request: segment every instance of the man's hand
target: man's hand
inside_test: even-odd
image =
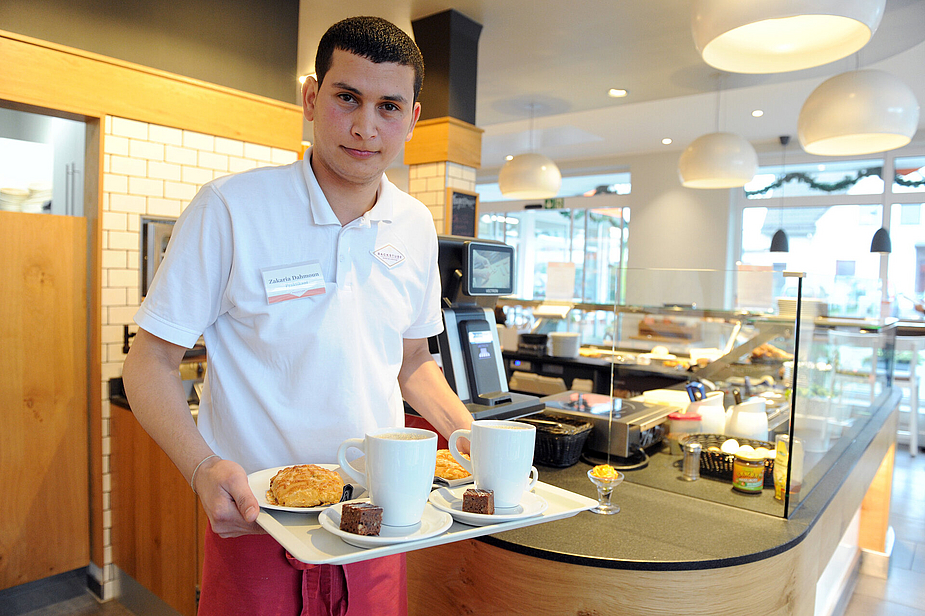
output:
[[[259,505],[249,486],[244,469],[233,461],[214,458],[205,462],[196,474],[194,488],[210,521],[213,531],[221,537],[226,538],[266,532],[255,521],[259,512]]]

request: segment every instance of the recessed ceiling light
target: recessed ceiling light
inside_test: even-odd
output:
[[[512,155],[507,155],[505,158],[506,161],[509,161],[513,159],[515,157]]]
[[[660,142],[664,145],[669,145],[672,143],[672,139],[670,138],[663,138]]]
[[[608,91],[608,95],[613,98],[620,98],[628,96],[628,91],[624,89],[619,89],[613,88]]]
[[[763,110],[757,109],[753,111],[752,111],[751,115],[756,118],[761,117],[765,114],[764,113]]]

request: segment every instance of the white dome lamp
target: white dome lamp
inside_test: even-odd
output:
[[[692,7],[692,28],[694,41],[706,64],[722,70],[740,73],[775,73],[799,70],[822,65],[848,56],[860,49],[869,41],[882,19],[886,0],[773,0],[753,1],[731,0],[694,0]]]
[[[798,136],[803,149],[809,154],[833,156],[862,155],[890,150],[907,145],[916,132],[919,118],[919,105],[911,88],[894,76],[884,71],[867,69],[843,73],[829,79],[814,90],[804,103],[798,118]]]
[[[535,153],[526,153],[514,157],[503,166],[499,175],[499,188],[504,196],[514,199],[525,199],[552,198],[556,196],[561,186],[562,176],[556,164],[546,156]]]
[[[741,136],[726,132],[716,132],[701,136],[695,140],[683,151],[679,160],[679,173],[683,187],[707,189],[741,187],[751,181],[757,172],[758,166],[757,154],[752,145]]]
[[[532,151],[529,153],[517,155],[503,165],[499,174],[499,189],[504,196],[513,199],[537,199],[554,198],[558,193],[561,186],[562,178],[560,170],[554,162],[546,156]],[[530,104],[530,128],[531,150],[533,150],[533,129],[535,104]]]

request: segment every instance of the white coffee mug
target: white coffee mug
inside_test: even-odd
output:
[[[531,490],[538,480],[538,470],[532,466],[536,434],[536,426],[520,422],[500,420],[477,420],[472,422],[470,430],[456,430],[449,439],[449,449],[455,459],[473,475],[476,486],[481,489],[488,489],[494,491],[494,503],[496,508],[516,507],[520,504],[524,491]],[[456,441],[462,436],[470,441],[470,462],[459,451]]]
[[[700,431],[708,434],[724,434],[726,418],[724,404],[724,391],[713,391],[707,393],[705,398],[690,403],[687,408],[687,413],[696,413],[701,415],[701,426]]]
[[[338,464],[348,476],[368,490],[373,504],[383,507],[382,524],[389,526],[410,526],[420,522],[432,487],[436,462],[437,436],[433,431],[414,428],[384,428],[367,433],[364,439],[357,438],[345,440],[339,447],[337,455]],[[355,448],[365,453],[365,473],[351,466],[345,457],[349,448]]]

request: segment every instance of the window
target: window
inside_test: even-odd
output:
[[[626,242],[628,235],[629,207],[607,207],[590,209],[535,209],[512,212],[482,213],[479,223],[479,238],[500,240],[514,247],[517,271],[515,296],[522,299],[542,299],[546,297],[548,263],[570,262],[576,265],[575,287],[573,297],[576,302],[612,304],[619,290],[620,270],[626,260]]]
[[[818,289],[804,289],[804,297],[821,297],[829,299],[831,315],[872,317],[879,314],[878,282],[880,261],[879,255],[870,253],[871,237],[881,225],[881,205],[837,205],[812,207],[789,207],[775,210],[764,207],[750,206],[743,211],[741,263],[749,265],[770,265],[817,274],[822,278],[831,276],[834,282]],[[769,253],[770,240],[777,228],[783,228],[789,237],[789,253]],[[775,294],[786,294],[785,289],[775,289]]]
[[[631,194],[631,176],[629,171],[621,172],[580,176],[562,178],[562,185],[556,197],[566,197],[589,196],[604,194]],[[478,184],[476,187],[481,203],[505,201],[505,197],[501,193],[497,183]]]
[[[884,189],[882,174],[883,160],[852,160],[850,161],[827,161],[823,163],[774,165],[760,167],[758,173],[745,187],[746,199],[772,199],[784,196],[789,197],[821,195],[854,195],[881,194]]]
[[[894,159],[895,173],[893,178],[892,193],[901,193],[925,192],[925,156],[919,156],[917,157],[904,157]]]
[[[891,237],[892,250],[888,262],[888,278],[893,297],[891,309],[892,316],[917,320],[921,318],[921,313],[917,313],[914,308],[916,301],[921,302],[925,296],[925,225],[918,214],[925,204],[893,204],[890,212],[891,216],[889,232]],[[914,218],[909,212],[915,212]]]

